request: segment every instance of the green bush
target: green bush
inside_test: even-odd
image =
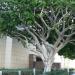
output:
[[[44,75],[68,75],[68,74],[67,70],[52,70],[54,71],[48,72]]]
[[[30,70],[23,70],[21,71],[21,75],[33,75],[33,71],[29,69]]]
[[[13,69],[3,69],[2,71],[2,75],[18,75],[18,74],[17,70]]]
[[[2,75],[18,75],[18,72],[3,72]]]
[[[36,73],[36,75],[42,75],[43,74],[43,70],[38,70],[37,68]]]

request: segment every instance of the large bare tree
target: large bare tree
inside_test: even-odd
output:
[[[55,54],[61,50],[63,48],[69,43],[74,44],[75,40],[75,23],[74,4],[75,3],[74,1],[66,0],[35,0],[20,0],[9,0],[11,1],[6,0],[6,1],[0,3],[0,31],[2,34],[10,36],[15,38],[21,41],[23,45],[26,43],[26,40],[31,43],[35,46],[36,46],[36,50],[29,49],[30,52],[35,55],[41,57],[41,58],[43,61],[45,67],[44,68],[44,72],[50,71],[53,63]]]

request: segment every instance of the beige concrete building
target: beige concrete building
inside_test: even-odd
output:
[[[1,38],[0,41],[0,68],[28,68],[29,66],[29,55],[26,51],[26,50],[22,45],[22,44],[15,39],[11,40],[11,38],[7,37],[9,38],[3,37],[5,38]],[[7,40],[8,39],[10,40]],[[7,45],[6,46],[6,44],[7,44]],[[10,47],[11,46],[13,47]]]
[[[13,39],[12,46],[12,52],[11,56],[12,54],[11,59],[11,67],[14,68],[14,67],[17,68],[17,67],[20,68],[28,68],[29,66],[29,55],[27,51],[22,45],[22,44],[15,39]]]
[[[34,64],[33,59],[33,55],[31,54],[27,54],[29,53],[27,49],[23,47],[23,45],[15,39],[11,39],[10,37],[3,37],[5,38],[1,38],[0,41],[0,68],[33,68],[33,62]],[[36,59],[36,63],[35,67],[38,68],[43,68],[43,66],[44,66],[42,61],[38,56]],[[59,63],[58,66],[59,68]]]
[[[5,45],[6,41],[5,40],[7,39],[4,38],[2,39],[0,39],[0,68],[3,68],[4,67],[5,57]]]
[[[1,38],[0,41],[0,68],[33,68],[33,62],[34,64],[33,59],[33,55],[31,54],[29,54],[28,50],[25,48],[24,48],[22,44],[15,39],[11,39],[10,37],[3,37],[5,38]],[[43,68],[44,65],[43,64],[42,60],[38,57],[36,57],[36,63],[35,67],[38,68]],[[58,68],[60,68],[60,64],[58,63],[57,64],[53,64]]]

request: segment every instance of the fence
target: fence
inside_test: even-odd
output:
[[[33,70],[34,69],[0,69],[0,75],[34,75]],[[71,74],[73,73],[71,69],[69,73],[68,74],[67,70],[53,70],[50,72],[48,72],[44,74],[45,75],[73,75]],[[43,72],[43,70],[38,70],[38,68],[35,72],[35,75],[43,75]]]
[[[0,75],[34,75],[33,70],[34,69],[0,69]],[[42,74],[43,70],[36,70],[35,75],[37,75]]]

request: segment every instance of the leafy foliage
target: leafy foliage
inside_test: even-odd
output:
[[[65,58],[75,59],[75,45],[73,45],[69,43],[69,44],[64,47],[63,49],[58,52],[60,56],[61,55],[64,55]]]
[[[33,42],[34,39],[35,43],[36,43],[37,40],[38,40],[40,44],[40,45],[45,42],[47,42],[53,45],[55,45],[55,44],[57,40],[58,42],[57,41],[56,49],[58,46],[65,45],[66,45],[65,47],[63,46],[60,48],[64,48],[59,50],[62,50],[58,53],[61,55],[62,54],[66,57],[74,58],[75,57],[73,53],[74,53],[74,45],[72,45],[74,42],[74,40],[72,44],[68,42],[67,44],[66,44],[67,40],[71,40],[74,39],[75,39],[74,36],[73,36],[69,39],[68,39],[68,35],[72,35],[74,32],[75,34],[75,0],[0,0],[0,34],[3,35],[7,35],[11,37],[17,38],[19,40],[23,43],[24,46],[26,38],[29,42]],[[36,41],[36,37],[37,39]],[[58,41],[58,40],[58,39],[60,40]],[[66,53],[67,51],[67,55]],[[60,39],[59,38],[60,38],[62,39]]]

